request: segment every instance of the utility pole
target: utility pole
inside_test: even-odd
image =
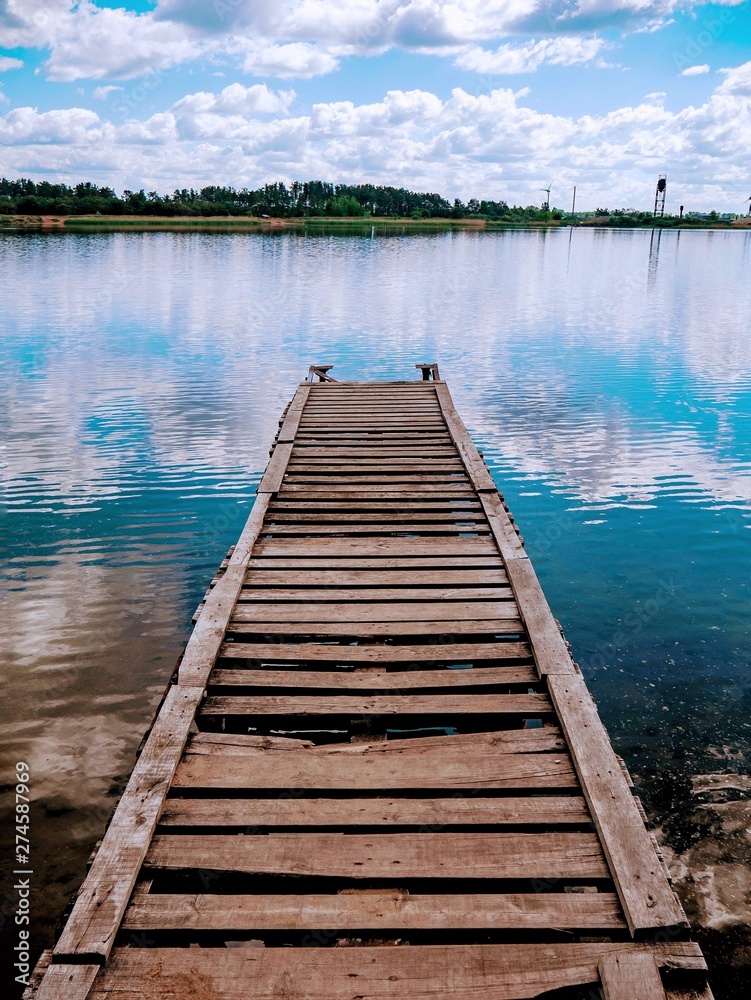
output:
[[[575,212],[576,196],[576,192],[577,188],[574,184],[573,191],[572,209],[571,211],[572,217],[574,216]]]

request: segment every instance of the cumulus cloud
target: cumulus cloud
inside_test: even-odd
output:
[[[319,102],[307,114],[293,114],[294,92],[234,83],[216,93],[198,92],[147,118],[114,125],[83,109],[40,113],[31,108],[15,109],[0,117],[0,176],[33,175],[40,145],[44,146],[45,173],[98,179],[117,187],[145,187],[162,190],[213,183],[256,186],[267,181],[322,178],[354,183],[368,180],[442,192],[449,197],[485,196],[526,203],[539,201],[539,187],[555,176],[558,190],[577,183],[583,204],[648,205],[657,175],[669,165],[672,190],[681,190],[681,202],[699,207],[735,206],[734,188],[745,189],[751,179],[745,152],[751,142],[751,105],[741,88],[749,83],[749,64],[726,72],[724,82],[705,104],[675,112],[654,97],[604,114],[575,117],[542,113],[527,104],[527,91],[502,88],[475,95],[457,87],[446,100],[426,90],[390,91],[379,101],[359,104],[349,101]]]
[[[706,74],[710,72],[710,66],[707,64],[702,64],[700,65],[695,65],[688,67],[682,71],[679,75],[685,77],[696,76]]]
[[[725,75],[725,79],[718,89],[718,93],[724,95],[731,95],[745,97],[751,96],[751,60],[737,67],[731,68],[724,68],[719,71],[721,74]]]
[[[125,79],[177,65],[204,56],[230,56],[250,75],[306,78],[333,72],[344,56],[377,54],[396,48],[462,58],[465,68],[490,67],[481,72],[526,72],[546,62],[566,66],[592,61],[603,44],[591,37],[594,31],[614,27],[638,30],[666,24],[672,11],[699,8],[704,0],[547,0],[544,4],[537,0],[353,0],[341,5],[328,0],[197,0],[158,0],[154,9],[139,13],[116,7],[102,8],[87,0],[0,0],[0,47],[31,46],[50,49],[45,71],[52,80]],[[511,36],[537,38],[520,46],[509,43]],[[731,7],[742,0],[718,0]]]
[[[265,83],[246,87],[239,83],[233,83],[225,88],[218,94],[201,92],[184,97],[172,107],[174,113],[214,113],[222,115],[248,115],[276,113],[282,114],[287,112],[296,95],[294,90],[276,92],[268,88]]]
[[[111,94],[115,92],[122,91],[123,87],[116,85],[108,85],[96,88],[92,93],[92,97],[97,100],[101,100],[106,101]]]
[[[21,59],[3,56],[0,56],[0,72],[4,72],[22,68],[24,64]]]
[[[504,44],[492,51],[474,46],[456,57],[455,64],[461,69],[474,71],[486,75],[527,73],[534,72],[544,64],[566,66],[581,65],[593,62],[600,54],[606,43],[598,37],[561,36],[556,38],[528,42],[520,45]]]
[[[73,147],[86,146],[106,138],[114,138],[114,126],[101,122],[95,112],[76,108],[50,111],[42,113],[31,107],[12,109],[4,117],[0,118],[0,143],[7,145],[17,145],[32,146],[52,144],[62,147]]]
[[[302,42],[296,42],[280,45],[270,45],[249,51],[245,57],[243,64],[244,73],[255,76],[267,76],[285,78],[308,78],[327,74],[338,68],[339,60],[335,55],[316,46]]]

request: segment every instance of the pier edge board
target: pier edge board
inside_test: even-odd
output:
[[[148,851],[163,803],[176,771],[197,709],[203,696],[203,688],[172,685],[137,761],[90,870],[80,889],[69,918],[53,950],[53,963],[74,957],[79,961],[105,962],[109,955],[139,871]]]

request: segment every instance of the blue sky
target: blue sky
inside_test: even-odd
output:
[[[0,174],[161,190],[212,183],[256,186],[275,179],[391,183],[461,197],[493,197],[524,204],[541,201],[540,187],[553,181],[553,202],[567,207],[576,183],[579,207],[650,207],[657,174],[668,174],[668,208],[739,210],[751,191],[751,4],[743,3],[702,4],[684,0],[311,0],[0,0]]]

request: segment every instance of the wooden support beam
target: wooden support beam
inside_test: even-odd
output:
[[[605,852],[632,936],[643,936],[662,928],[688,929],[686,916],[662,869],[659,859],[592,699],[580,674],[550,675],[548,681],[550,694],[568,744],[577,773]]]
[[[203,688],[175,686],[170,689],[133,771],[87,877],[82,886],[64,929],[53,951],[53,962],[64,962],[69,959],[92,964],[105,961],[111,952],[119,926],[152,836],[166,795],[176,771],[197,708],[203,696]]]

